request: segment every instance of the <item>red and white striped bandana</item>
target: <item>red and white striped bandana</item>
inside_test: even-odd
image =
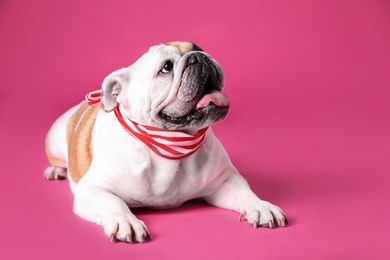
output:
[[[123,115],[118,105],[114,112],[118,120],[126,131],[134,137],[148,146],[155,153],[164,158],[173,160],[182,159],[194,153],[198,150],[205,140],[208,127],[201,130],[194,136],[178,131],[169,131],[151,126],[143,125]],[[96,90],[88,93],[86,96],[87,103],[92,106],[101,102],[101,90]]]

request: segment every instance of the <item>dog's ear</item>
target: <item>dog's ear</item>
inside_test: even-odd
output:
[[[129,78],[129,73],[128,68],[123,68],[112,73],[105,78],[102,84],[102,96],[101,101],[102,107],[105,112],[110,112],[114,110],[117,106],[118,104],[117,99],[123,88],[124,88],[125,84],[128,84]]]

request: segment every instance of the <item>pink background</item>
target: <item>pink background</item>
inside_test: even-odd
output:
[[[314,1],[310,0],[284,1],[127,1],[19,1],[3,0],[0,4],[0,122],[1,126],[0,183],[0,259],[133,259],[389,259],[390,142],[390,4],[386,1]],[[101,228],[78,218],[72,212],[73,197],[66,181],[52,182],[44,181],[42,176],[47,163],[44,152],[44,137],[52,122],[64,111],[81,100],[86,92],[99,87],[104,77],[114,70],[131,64],[152,45],[174,40],[189,40],[195,42],[221,62],[226,75],[226,91],[231,101],[231,113],[225,121],[214,128],[230,155],[232,160],[259,196],[282,207],[290,219],[290,227],[271,230],[263,228],[255,230],[245,222],[238,223],[238,214],[196,202],[189,203],[178,209],[165,211],[137,210],[136,215],[146,222],[154,239],[151,243],[131,245],[122,243],[113,244],[105,237]]]

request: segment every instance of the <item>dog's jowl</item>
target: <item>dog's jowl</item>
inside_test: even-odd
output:
[[[195,44],[187,42],[171,42],[152,47],[131,66],[117,70],[105,78],[100,89],[87,94],[86,100],[75,106],[58,118],[49,131],[46,140],[46,151],[50,164],[44,173],[47,179],[68,179],[74,195],[74,212],[81,217],[102,226],[106,235],[113,241],[136,242],[144,242],[151,238],[150,233],[145,224],[132,213],[131,208],[138,207],[165,208],[176,207],[191,199],[200,198],[212,205],[236,211],[254,227],[266,227],[285,226],[288,221],[279,207],[260,199],[253,193],[248,184],[231,163],[225,150],[212,131],[211,126],[225,118],[229,110],[229,100],[223,92],[224,82],[223,72],[217,61]]]

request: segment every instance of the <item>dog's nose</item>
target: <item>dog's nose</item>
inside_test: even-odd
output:
[[[194,54],[188,58],[187,63],[188,66],[192,65],[196,63],[198,63],[199,60],[198,59],[196,56],[198,55]]]

